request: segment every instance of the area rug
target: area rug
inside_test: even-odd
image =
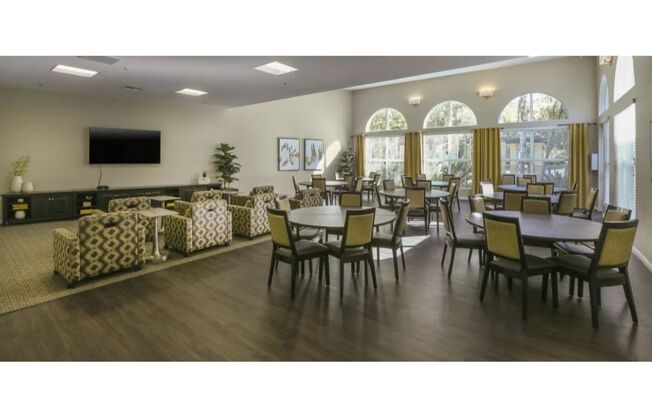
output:
[[[261,243],[269,240],[270,236],[263,236],[252,240],[236,237],[229,247],[218,247],[197,252],[187,257],[171,250],[168,261],[158,264],[147,264],[140,270],[130,270],[81,281],[75,288],[69,289],[62,277],[53,275],[52,233],[55,228],[65,228],[75,233],[77,221],[53,222],[0,227],[0,314],[6,313],[86,291],[182,264],[225,253],[241,248]],[[151,251],[151,244],[146,248]]]

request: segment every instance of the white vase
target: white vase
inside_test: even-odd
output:
[[[11,187],[11,191],[15,193],[20,193],[22,189],[23,180],[22,176],[14,176],[12,182]]]
[[[16,219],[20,220],[25,219],[26,215],[25,211],[21,210],[17,210],[19,211],[15,211],[15,219]]]
[[[34,188],[32,182],[28,182],[23,185],[22,190],[25,193],[30,193],[34,191]]]

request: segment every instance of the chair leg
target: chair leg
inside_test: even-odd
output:
[[[584,283],[582,279],[578,278],[577,281],[577,293],[579,298],[583,297],[584,287]]]
[[[592,325],[594,329],[599,329],[599,308],[597,304],[597,300],[596,287],[589,281],[589,293],[591,308]],[[579,278],[578,281],[580,283],[583,281]]]
[[[355,275],[355,262],[351,262],[350,265],[351,270],[351,274],[352,276]]]
[[[323,277],[323,257],[319,257],[319,264],[318,262],[319,269],[318,276],[320,285]],[[311,260],[311,265],[312,263],[312,258]]]
[[[459,195],[456,195],[456,197],[458,208],[458,212],[461,212],[460,202],[459,197]]]
[[[274,255],[272,255],[271,260],[269,273],[268,282],[268,287],[271,287],[271,285],[273,277],[274,268],[276,261],[276,259]]]
[[[339,264],[340,284],[340,297],[343,297],[343,293],[344,275],[344,263],[340,260]]]
[[[374,289],[377,289],[377,282],[376,278],[375,267],[373,261],[373,256],[371,247],[369,247],[368,250],[368,262],[371,270],[372,280],[373,285]]]
[[[296,260],[292,261],[291,272],[291,298],[294,298],[295,294],[296,280],[298,266]]]
[[[444,248],[441,261],[441,266],[443,267],[445,263],[446,253],[447,253],[448,245],[446,241],[444,247]]]
[[[625,283],[623,286],[625,294],[630,311],[633,322],[637,323],[638,319],[634,300],[629,277],[627,270],[624,270],[624,275],[625,273],[626,279]]]
[[[521,278],[522,288],[522,319],[527,321],[528,295],[528,293],[527,288],[528,290],[528,285],[527,283],[528,279],[525,275]]]
[[[467,258],[467,263],[470,263],[472,257],[473,249],[471,249],[473,248],[469,249],[468,260]]]
[[[404,270],[406,269],[405,259],[403,247],[402,242],[399,247],[400,248],[401,256],[402,265]]]
[[[439,234],[440,222],[440,215],[439,211],[440,210],[436,211],[436,222],[437,222],[436,226],[437,230],[437,234]]]
[[[324,259],[325,265],[324,263],[325,268],[326,280],[326,285],[329,286],[330,286],[330,279],[329,260],[329,256],[325,254]]]
[[[573,298],[574,294],[575,279],[573,276],[569,276],[569,297]],[[563,275],[562,273],[562,277],[563,279]]]
[[[455,255],[456,249],[455,245],[452,245],[451,250],[451,254],[449,266],[447,275],[449,280],[450,280],[452,272]]]
[[[395,280],[398,281],[399,279],[398,265],[397,252],[395,248],[393,248],[392,251],[393,257],[393,261],[395,276]]]
[[[490,270],[488,265],[485,265],[483,273],[483,276],[481,288],[480,297],[479,296],[480,301],[483,301],[486,289],[487,284],[489,279],[489,274]]]
[[[541,301],[546,304],[547,298],[548,280],[549,276],[548,274],[544,274],[543,276],[541,294]]]
[[[308,259],[309,267],[309,272],[311,276],[313,272],[313,270],[312,259],[310,259],[309,261]]]
[[[301,275],[304,275],[305,273],[305,261],[301,261],[300,264],[300,271]]]
[[[513,286],[513,278],[509,277],[507,277],[507,282],[508,290],[511,291]]]
[[[377,258],[376,260],[379,264],[380,260],[380,248],[381,247],[377,246]]]
[[[554,272],[551,276],[552,288],[553,306],[555,309],[558,308],[558,274]]]

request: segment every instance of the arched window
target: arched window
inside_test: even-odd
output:
[[[451,127],[466,126],[473,126],[477,125],[477,120],[475,115],[471,108],[465,104],[457,101],[445,101],[432,108],[425,118],[423,128],[430,128]]]
[[[632,88],[635,86],[635,78],[633,60],[632,56],[620,56],[617,60],[615,72],[614,87],[614,103]]]
[[[554,97],[547,94],[534,92],[536,93],[528,93],[515,98],[507,104],[500,115],[498,123],[510,123],[531,122],[562,119],[568,119],[568,114],[566,106],[560,101]]]
[[[599,96],[599,114],[604,113],[609,107],[609,94],[608,81],[606,75],[603,75],[600,85]]]
[[[390,131],[393,130],[407,130],[408,126],[405,118],[402,113],[395,109],[387,107],[388,108],[383,108],[375,112],[368,120],[366,128],[366,132]]]

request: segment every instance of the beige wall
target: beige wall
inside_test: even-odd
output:
[[[650,263],[652,259],[652,197],[651,187],[652,171],[651,145],[652,99],[652,57],[634,57],[635,81],[635,86],[615,103],[613,102],[614,76],[616,65],[616,58],[613,65],[598,66],[597,61],[593,64],[598,68],[598,76],[595,83],[595,87],[598,92],[601,76],[606,75],[608,80],[610,105],[608,110],[600,116],[600,120],[612,119],[614,115],[623,110],[631,104],[634,98],[636,102],[637,134],[636,140],[637,178],[637,216],[640,221],[637,236],[636,249],[646,258],[648,267],[652,266]],[[613,137],[613,121],[610,125],[611,133],[610,137]]]
[[[103,183],[112,186],[140,186],[167,184],[196,183],[198,173],[205,169],[212,174],[211,156],[215,145],[221,141],[233,144],[243,166],[236,186],[244,190],[260,184],[274,184],[279,192],[292,193],[291,175],[295,174],[299,178],[310,178],[310,172],[276,172],[276,136],[325,139],[327,162],[329,172],[336,164],[338,151],[349,144],[352,125],[352,101],[350,92],[336,91],[299,97],[227,110],[218,110],[210,107],[168,105],[14,89],[0,89],[0,153],[1,191],[8,191],[10,183],[10,162],[23,155],[31,155],[31,165],[25,179],[33,182],[36,189],[45,190],[95,187],[98,179],[98,167],[87,163],[87,127],[94,126],[160,130],[162,134],[161,165],[105,165]]]

